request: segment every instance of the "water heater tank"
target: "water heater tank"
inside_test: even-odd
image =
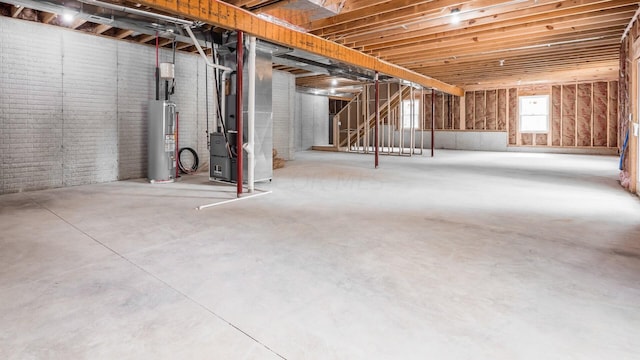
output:
[[[176,146],[175,139],[176,107],[174,103],[164,100],[154,100],[149,102],[148,117],[148,178],[150,182],[170,182],[175,180],[176,168]]]

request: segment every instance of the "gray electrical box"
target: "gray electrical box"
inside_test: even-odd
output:
[[[210,133],[210,179],[229,181],[232,181],[231,166],[231,159],[226,140],[223,133]]]
[[[150,182],[169,182],[175,180],[176,168],[176,152],[175,131],[176,107],[174,103],[164,100],[153,100],[149,102],[148,115],[148,178]]]

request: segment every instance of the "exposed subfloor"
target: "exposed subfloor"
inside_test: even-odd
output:
[[[208,184],[206,176],[194,176],[175,184],[152,185],[136,180],[0,196],[0,358],[9,359],[453,359],[640,359],[640,199],[623,191],[617,182],[617,157],[567,155],[438,151],[435,157],[382,157],[380,169],[372,169],[373,156],[319,152],[297,153],[297,160],[276,171],[274,182],[258,185],[274,193],[199,211],[194,207],[234,197],[234,188]]]

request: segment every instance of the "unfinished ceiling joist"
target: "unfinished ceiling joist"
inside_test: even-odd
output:
[[[142,0],[141,3],[157,9],[167,11],[174,14],[201,21],[232,30],[241,30],[256,37],[282,45],[302,50],[337,61],[375,71],[429,88],[433,88],[443,92],[459,96],[464,95],[464,89],[451,85],[355,50],[317,36],[293,30],[280,25],[269,22],[247,11],[219,1],[181,0]]]

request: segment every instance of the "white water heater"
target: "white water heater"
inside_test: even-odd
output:
[[[151,183],[160,182],[171,182],[175,180],[176,168],[176,105],[170,101],[164,100],[153,100],[149,102],[148,115],[148,178]]]

